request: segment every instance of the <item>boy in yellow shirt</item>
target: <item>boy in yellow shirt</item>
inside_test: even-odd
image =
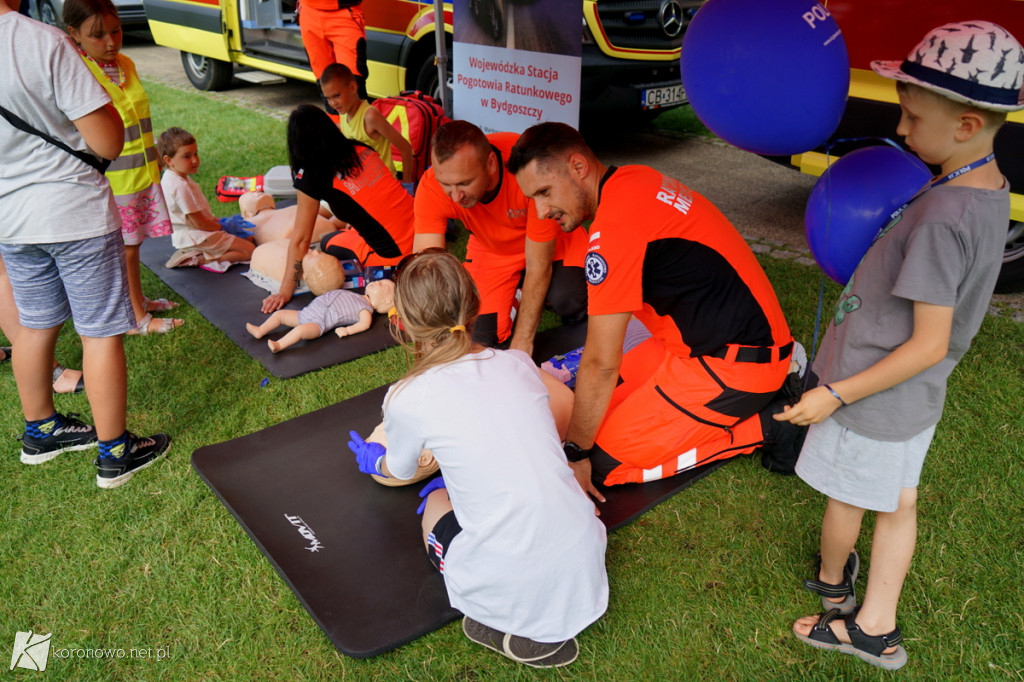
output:
[[[385,119],[384,115],[359,96],[357,81],[349,68],[342,64],[335,63],[326,67],[319,80],[322,93],[328,104],[339,113],[339,129],[347,138],[363,143],[375,150],[392,173],[397,173],[392,157],[393,149],[397,149],[402,158],[402,172],[400,180],[404,183],[413,183],[416,179],[415,156],[410,143]]]

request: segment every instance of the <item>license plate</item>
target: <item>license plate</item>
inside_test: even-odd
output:
[[[654,109],[666,106],[685,103],[685,93],[682,85],[671,86],[643,89],[641,92],[641,109]]]

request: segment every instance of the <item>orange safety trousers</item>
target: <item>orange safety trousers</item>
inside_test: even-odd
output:
[[[486,249],[471,235],[467,245],[465,268],[476,285],[480,295],[479,315],[496,314],[498,342],[502,342],[510,336],[518,308],[522,276],[525,265],[525,257],[523,253],[513,254],[497,254]]]
[[[365,42],[365,21],[362,8],[358,6],[350,8],[326,11],[307,5],[302,5],[300,13],[300,25],[303,43],[314,75],[319,78],[325,68],[332,63],[344,64],[349,67],[353,74],[365,76],[365,71],[361,67],[358,49],[361,41]]]
[[[593,457],[594,481],[608,485],[644,482],[661,479],[704,464],[752,452],[764,439],[758,412],[766,406],[783,383],[788,372],[789,360],[773,349],[771,362],[762,363],[736,362],[734,350],[723,359],[710,356],[684,357],[671,353],[657,337],[647,340],[625,355],[620,370],[621,383],[615,389],[605,418],[596,436],[597,448]]]
[[[403,259],[403,255],[393,258],[385,258],[380,256],[372,250],[356,229],[350,227],[335,233],[323,247],[325,251],[332,247],[339,247],[352,251],[363,266],[395,266]]]

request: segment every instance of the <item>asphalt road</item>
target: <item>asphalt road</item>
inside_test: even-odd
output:
[[[648,128],[619,130],[591,135],[588,141],[604,163],[618,165],[645,163],[680,181],[712,200],[751,243],[756,251],[814,266],[806,245],[803,229],[804,206],[816,179],[721,142],[669,134]],[[290,80],[279,84],[255,85],[236,79],[231,89],[208,95],[284,119],[295,106],[304,103],[320,104],[318,89],[314,84]],[[196,92],[185,76],[178,51],[154,45],[148,34],[126,34],[123,52],[134,60],[141,77],[185,90]],[[992,311],[1024,323],[1024,294],[996,295]]]

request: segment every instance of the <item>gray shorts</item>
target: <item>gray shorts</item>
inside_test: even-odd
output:
[[[860,508],[882,512],[894,512],[897,508],[901,489],[918,487],[922,467],[935,431],[935,426],[930,427],[906,441],[898,442],[879,441],[862,436],[843,426],[831,417],[823,422],[810,427],[796,466],[796,474],[812,487],[829,497]]]
[[[21,244],[0,245],[0,249],[10,280],[21,324],[31,329],[48,329],[58,326],[73,316],[76,331],[81,336],[99,338],[120,335],[135,327],[135,320],[129,297],[125,268],[123,240],[119,231],[84,240],[37,245]]]

